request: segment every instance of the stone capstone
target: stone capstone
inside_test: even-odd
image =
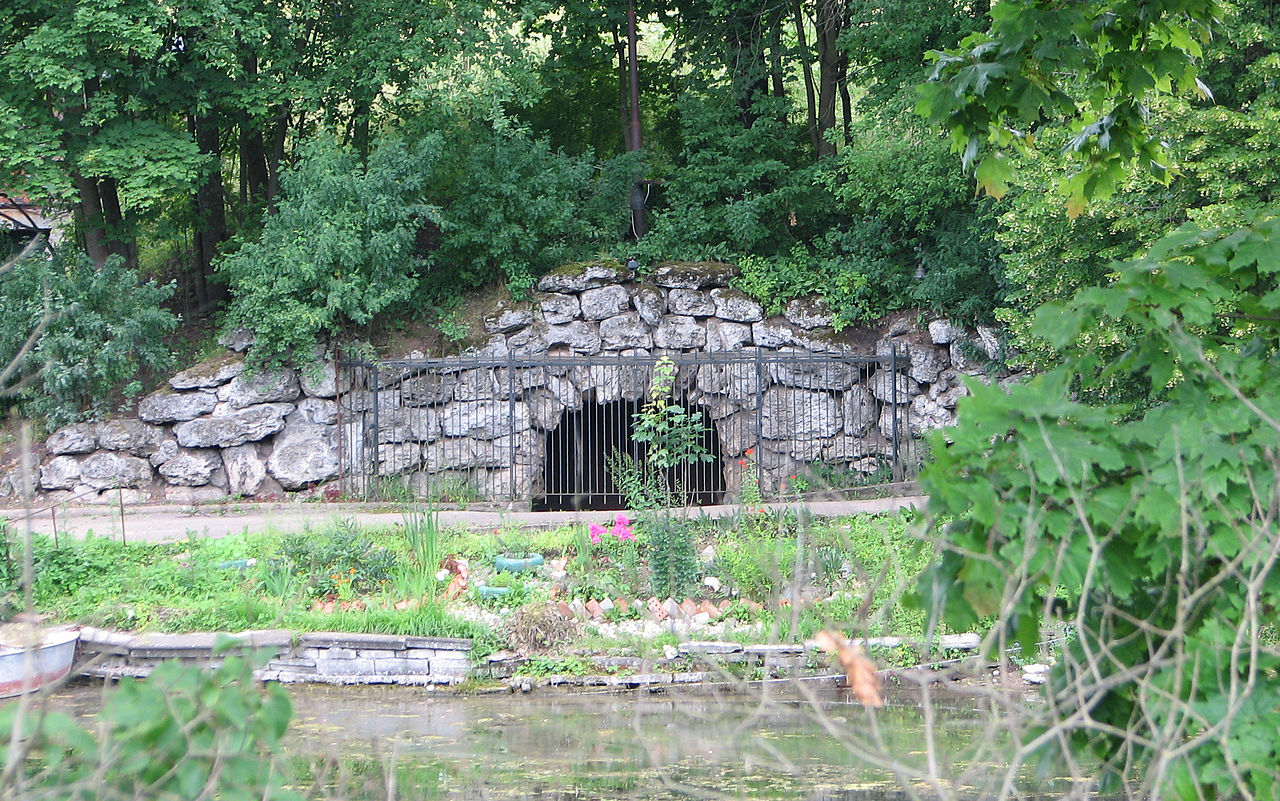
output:
[[[704,347],[706,343],[706,331],[693,317],[678,315],[664,315],[654,334],[654,342],[657,347],[675,350],[688,350]]]
[[[234,411],[224,416],[208,416],[176,424],[172,429],[179,445],[189,448],[229,447],[263,439],[282,430],[285,426],[284,415],[292,411],[294,406],[287,404],[264,404]]]
[[[832,323],[832,315],[831,311],[824,301],[816,297],[795,298],[788,303],[783,316],[790,322],[797,326],[806,330],[829,327]]]
[[[527,326],[534,322],[534,314],[532,308],[527,304],[513,304],[502,301],[491,314],[485,316],[484,321],[485,330],[490,333],[499,333],[506,334]]]
[[[725,286],[731,278],[737,275],[737,269],[733,264],[711,262],[693,263],[663,262],[654,266],[651,279],[656,285],[673,289],[700,289]]]
[[[68,455],[59,455],[49,460],[40,468],[39,485],[44,490],[56,490],[71,489],[80,482],[81,469],[80,460]]]
[[[631,307],[631,299],[629,293],[624,287],[617,285],[612,285],[583,291],[579,297],[582,316],[590,320],[600,320],[620,314]]]
[[[146,455],[154,452],[163,438],[163,429],[158,426],[148,424],[139,420],[119,419],[98,424],[98,440],[101,447],[108,450],[129,451],[137,455]]]
[[[223,449],[221,454],[228,481],[227,489],[230,494],[241,496],[252,496],[257,493],[267,475],[265,464],[258,454],[257,445],[246,444]]]
[[[231,381],[242,373],[244,366],[243,357],[227,354],[221,357],[206,362],[178,373],[169,380],[169,386],[175,390],[207,389],[219,387]]]
[[[641,348],[647,349],[653,347],[653,338],[649,328],[641,318],[638,312],[628,311],[601,321],[599,329],[603,347],[610,350]]]
[[[193,487],[209,484],[213,473],[222,466],[220,452],[216,449],[200,449],[196,450],[182,450],[173,458],[160,465],[157,469],[169,485]]]
[[[298,398],[300,391],[298,379],[294,371],[288,368],[257,373],[251,377],[239,376],[218,390],[218,400],[228,402],[232,408],[239,409],[260,404],[279,402],[290,402]]]
[[[548,273],[537,282],[537,289],[542,292],[577,293],[590,288],[611,284],[625,283],[633,278],[632,272],[620,264],[614,263],[589,263],[583,264],[568,265]]]
[[[273,448],[266,465],[268,471],[286,490],[297,490],[311,484],[330,479],[337,475],[339,466],[336,431],[335,427],[310,424],[302,424],[288,427],[273,443]]]
[[[212,412],[218,402],[217,397],[213,392],[198,391],[194,392],[174,392],[163,390],[147,395],[139,404],[137,413],[140,420],[150,423],[163,423],[187,421]]]
[[[49,453],[57,455],[90,453],[98,448],[97,435],[97,427],[92,423],[78,423],[61,428],[54,433],[46,440],[46,448]]]
[[[734,288],[725,288],[721,287],[710,290],[710,295],[714,305],[716,316],[726,320],[747,323],[763,320],[763,309],[760,303],[753,299],[744,291]]]
[[[149,483],[153,477],[152,468],[147,460],[114,452],[100,451],[85,459],[80,466],[80,478],[82,483],[99,490],[122,487],[137,488]]]

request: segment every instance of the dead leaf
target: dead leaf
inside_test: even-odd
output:
[[[845,672],[849,688],[860,703],[866,707],[879,708],[884,706],[880,691],[879,679],[874,663],[865,657],[858,646],[849,643],[847,639],[835,632],[824,630],[816,635],[815,640],[823,651],[836,654],[837,658]]]
[[[461,573],[453,577],[446,589],[444,596],[446,600],[453,600],[459,597],[466,591],[468,584],[467,579]]]

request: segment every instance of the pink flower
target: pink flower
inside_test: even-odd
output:
[[[618,514],[615,518],[614,524],[610,530],[610,534],[620,541],[633,540],[635,536],[631,528],[631,523],[627,517],[622,514]]]
[[[598,544],[601,540],[605,532],[604,527],[598,524],[591,524],[588,529],[589,538],[592,544]]]

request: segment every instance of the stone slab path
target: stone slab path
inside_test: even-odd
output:
[[[29,521],[34,533],[82,538],[91,532],[96,536],[124,537],[127,541],[160,542],[180,540],[192,535],[218,538],[245,531],[258,532],[292,533],[340,519],[350,520],[362,526],[385,526],[400,523],[407,507],[389,504],[235,503],[203,506],[147,505],[125,506],[122,515],[119,507],[87,506],[63,508],[37,508],[28,519],[22,509],[0,509],[0,517],[21,532]],[[511,525],[522,527],[552,527],[576,523],[606,522],[616,511],[588,511],[534,512],[472,509],[440,511],[441,524],[482,530]],[[807,505],[811,515],[827,517],[853,514],[889,512],[907,508],[924,509],[927,498],[921,495],[854,500],[813,502]],[[714,518],[730,517],[741,511],[737,504],[696,508],[691,513]],[[764,504],[765,508],[782,509],[788,504]]]

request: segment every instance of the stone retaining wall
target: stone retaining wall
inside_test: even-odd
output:
[[[763,424],[772,447],[760,455],[768,486],[806,461],[843,464],[849,470],[874,470],[894,418],[906,420],[911,434],[953,423],[963,375],[982,375],[984,359],[999,355],[996,333],[981,327],[973,331],[939,319],[920,329],[904,316],[875,329],[833,331],[830,311],[816,299],[793,300],[782,315],[767,317],[760,303],[727,284],[736,269],[727,264],[660,264],[640,278],[614,262],[568,266],[542,277],[532,301],[499,305],[484,321],[490,338],[471,357],[658,356],[694,352],[732,352],[758,348],[774,354],[884,355],[894,348],[908,349],[896,376],[886,370],[852,378],[847,371],[769,369]],[[370,387],[339,386],[334,363],[246,375],[241,352],[251,343],[242,337],[227,341],[228,353],[171,377],[168,386],[141,399],[135,417],[69,426],[52,433],[39,455],[38,486],[49,503],[208,502],[230,497],[275,498],[299,492],[337,498],[341,461],[364,468],[365,454],[351,444],[369,441],[350,429],[341,437],[340,394],[357,404]],[[382,474],[467,472],[482,496],[508,499],[513,489],[530,489],[538,468],[539,432],[555,428],[559,411],[574,408],[588,391],[598,400],[641,397],[646,388],[630,385],[617,368],[583,367],[540,383],[522,381],[513,419],[495,371],[420,381],[409,379],[389,393],[376,439]],[[689,379],[723,432],[741,431],[730,424],[734,416],[750,416],[755,390],[724,370],[701,369]],[[803,444],[784,439],[796,426],[781,411],[817,394],[821,409],[807,418],[816,428]],[[754,442],[722,433],[721,451],[727,458],[741,454]],[[18,496],[17,466],[0,475],[0,498]],[[492,423],[477,433],[479,417]],[[494,448],[509,454],[495,462]]]

